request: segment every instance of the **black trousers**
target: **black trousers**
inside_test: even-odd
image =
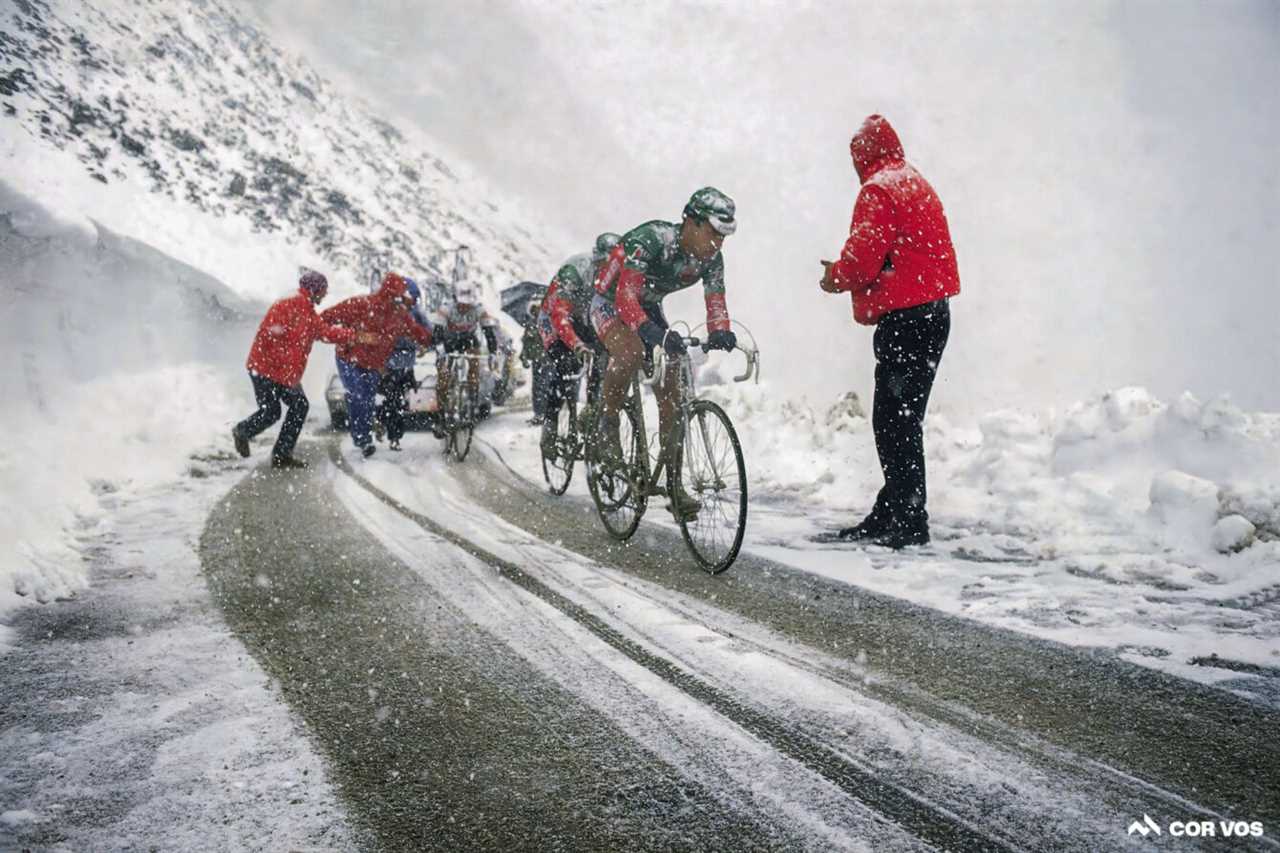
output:
[[[948,302],[941,300],[928,305],[889,313],[880,320],[874,335],[874,353],[877,360],[872,420],[877,450],[884,480],[871,514],[876,522],[890,527],[917,528],[928,524],[925,457],[923,442],[923,422],[935,375],[949,336],[950,316]]]
[[[405,414],[408,408],[407,392],[417,385],[412,368],[389,368],[382,373],[377,393],[382,396],[382,401],[375,410],[375,417],[385,426],[388,440],[396,443],[403,437],[405,430]]]
[[[564,401],[576,390],[573,381],[581,367],[572,350],[558,339],[547,351],[540,365],[542,371],[543,401],[542,415],[548,419],[556,418]],[[607,352],[593,334],[591,340],[585,340],[593,349],[592,371],[588,378],[587,400],[594,403],[598,397],[601,381],[607,362]]]
[[[289,409],[272,452],[273,458],[286,458],[291,456],[304,424],[309,410],[309,403],[300,386],[288,387],[250,372],[250,377],[259,409],[237,425],[235,429],[247,438],[252,438],[270,427],[281,417],[282,404]]]

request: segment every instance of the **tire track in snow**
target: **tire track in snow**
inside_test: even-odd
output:
[[[329,456],[338,468],[378,500],[426,530],[494,568],[503,577],[570,618],[611,647],[682,692],[704,704],[781,753],[824,778],[848,794],[918,836],[939,847],[954,850],[1023,850],[1018,840],[978,826],[945,807],[896,784],[818,740],[798,732],[784,722],[742,702],[665,657],[656,654],[630,638],[591,611],[551,587],[523,569],[410,508],[356,472],[333,443]]]

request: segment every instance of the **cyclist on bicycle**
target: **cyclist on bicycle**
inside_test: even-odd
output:
[[[618,234],[607,232],[597,236],[592,252],[572,256],[562,265],[551,282],[538,314],[537,323],[545,353],[540,366],[544,372],[543,383],[545,394],[542,410],[541,450],[550,459],[555,459],[556,419],[563,401],[573,390],[571,383],[578,371],[578,360],[588,353],[594,353],[592,372],[588,380],[587,400],[590,405],[597,401],[600,381],[606,363],[605,350],[590,324],[589,309],[595,292],[593,285],[596,274],[607,257],[621,239]],[[584,423],[593,425],[594,417],[586,409]]]
[[[665,296],[702,282],[706,310],[709,348],[731,350],[737,345],[726,308],[722,242],[736,230],[735,204],[728,196],[711,186],[696,190],[684,208],[681,223],[653,220],[626,233],[597,273],[590,311],[592,325],[610,355],[602,386],[602,461],[616,466],[624,462],[619,436],[619,410],[630,385],[652,348],[661,346],[671,356],[684,354],[686,346],[677,334],[666,334],[668,325],[660,304]],[[677,368],[674,360],[668,360],[662,388],[655,389],[659,408],[659,436],[662,453],[670,477],[670,454],[674,444]],[[673,489],[673,513],[684,516],[698,513],[702,506],[676,482]]]
[[[477,331],[483,332],[490,353],[497,353],[496,321],[479,302],[478,290],[474,285],[461,283],[456,286],[452,299],[448,300],[441,306],[438,316],[440,333],[437,339],[442,341],[446,355],[453,353],[462,353],[472,356],[478,356],[480,352]],[[447,358],[437,361],[437,399],[442,402],[447,399],[450,378]],[[471,358],[468,365],[468,386],[471,391],[471,400],[477,400],[479,388],[479,358]]]

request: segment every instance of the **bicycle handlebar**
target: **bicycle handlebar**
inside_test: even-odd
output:
[[[749,348],[739,344],[734,347],[734,351],[741,351],[746,357],[746,370],[742,375],[733,377],[735,382],[743,382],[755,376],[757,383],[759,374],[759,349]],[[701,347],[704,353],[710,351],[708,344],[695,336],[683,336],[668,329],[667,335],[676,334],[684,343],[687,347]]]

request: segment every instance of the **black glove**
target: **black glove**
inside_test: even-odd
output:
[[[718,349],[726,351],[732,351],[737,346],[736,336],[734,332],[729,330],[717,330],[709,333],[706,344],[706,350],[713,350]]]
[[[640,324],[636,331],[648,348],[663,346],[663,340],[666,330],[652,321],[646,320]]]

